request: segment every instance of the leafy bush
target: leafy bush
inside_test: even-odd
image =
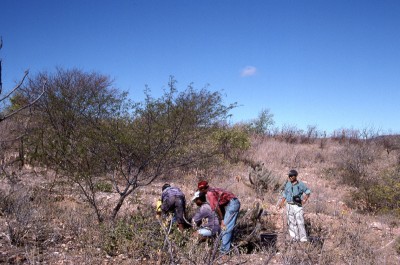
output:
[[[364,204],[360,203],[358,205],[363,205],[365,210],[374,212],[379,213],[391,213],[400,216],[400,170],[396,169],[397,170],[392,171],[381,177],[380,181],[376,181],[364,182],[360,183],[360,187],[353,195],[353,199],[359,202],[364,202]]]
[[[252,120],[248,126],[250,131],[250,132],[261,135],[266,135],[270,133],[272,128],[272,127],[275,123],[273,119],[274,115],[271,113],[269,109],[262,109],[258,115],[257,119]]]
[[[147,257],[156,257],[158,252],[162,247],[163,241],[159,223],[149,211],[148,213],[140,212],[132,216],[119,220],[114,224],[103,224],[101,227],[104,235],[102,249],[109,255],[114,256],[120,253],[131,253],[140,258]],[[145,239],[152,239],[150,240],[143,240]],[[134,253],[131,251],[134,249]]]
[[[219,148],[221,153],[223,154],[225,159],[229,159],[234,161],[238,160],[241,153],[250,148],[250,139],[249,135],[245,129],[240,127],[234,127],[232,128],[222,128],[214,132],[213,138]]]

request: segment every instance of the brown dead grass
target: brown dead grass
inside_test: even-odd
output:
[[[162,264],[170,262],[168,253],[157,250],[158,243],[164,241],[159,227],[152,225],[154,205],[156,200],[160,195],[161,187],[166,181],[180,187],[186,195],[192,213],[195,207],[189,202],[198,181],[205,178],[213,185],[231,190],[240,198],[243,213],[254,208],[258,202],[268,213],[262,217],[263,226],[273,227],[278,236],[278,253],[272,253],[265,249],[256,248],[251,254],[238,253],[229,258],[226,264],[238,264],[244,262],[248,264],[398,264],[400,260],[395,247],[396,240],[400,235],[397,219],[389,215],[383,216],[376,216],[359,213],[346,204],[346,197],[355,189],[341,184],[338,173],[333,170],[343,147],[336,142],[329,141],[322,150],[318,142],[311,145],[289,144],[270,139],[265,139],[254,143],[247,156],[254,161],[263,162],[265,166],[285,182],[288,169],[295,168],[299,171],[299,177],[312,189],[312,196],[305,208],[305,216],[310,234],[324,239],[323,248],[318,248],[312,245],[288,244],[285,215],[275,208],[279,194],[270,191],[257,196],[248,181],[249,167],[240,164],[205,172],[197,171],[180,173],[175,176],[166,176],[149,186],[141,188],[126,201],[118,216],[120,230],[117,231],[106,225],[99,225],[93,212],[79,194],[76,188],[70,186],[56,178],[54,174],[43,169],[34,174],[29,171],[18,171],[18,184],[11,184],[7,178],[1,179],[0,216],[0,263],[19,264]],[[199,249],[183,239],[186,243],[180,247],[177,240],[174,254],[181,264],[206,264],[198,256]],[[388,155],[384,150],[374,146],[374,162],[368,169],[373,175],[395,164],[399,155],[394,151]],[[116,193],[99,193],[102,210],[109,211],[118,197]],[[132,218],[142,216],[144,224]],[[110,241],[110,235],[117,238]],[[140,228],[131,226],[140,224]],[[159,238],[152,238],[158,234]]]

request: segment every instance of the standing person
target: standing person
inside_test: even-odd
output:
[[[287,218],[289,229],[289,233],[291,237],[294,241],[307,242],[307,237],[304,222],[304,217],[303,206],[307,201],[310,195],[311,191],[302,181],[297,180],[298,172],[295,170],[290,170],[288,174],[289,179],[286,184],[284,188],[282,200],[278,208],[282,208],[286,201],[286,210]]]
[[[226,254],[230,251],[232,237],[234,228],[236,223],[240,208],[240,202],[236,196],[232,193],[228,191],[224,190],[220,188],[213,188],[209,186],[207,181],[200,181],[198,184],[198,188],[200,192],[206,193],[206,198],[212,210],[216,212],[218,216],[221,221],[222,237],[222,244],[220,250],[222,254]]]
[[[197,191],[192,199],[196,204],[199,208],[193,217],[192,220],[196,227],[200,227],[196,232],[197,235],[200,236],[200,241],[204,241],[207,238],[215,236],[216,234],[220,232],[220,226],[218,217],[216,213],[211,208],[209,204],[206,200],[206,194],[201,192]]]
[[[171,211],[174,215],[174,221],[176,221],[178,227],[181,232],[184,228],[185,219],[184,218],[186,205],[185,196],[179,188],[175,187],[171,187],[170,184],[164,184],[162,188],[161,203],[161,212],[158,213],[166,216]]]

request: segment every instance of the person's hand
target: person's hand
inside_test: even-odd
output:
[[[221,222],[221,228],[222,230],[226,230],[226,226],[223,220]]]
[[[156,218],[159,219],[161,218],[161,213],[162,215],[161,211],[157,211],[156,214]]]
[[[305,203],[306,204],[309,198],[307,197],[309,196],[305,196],[305,199],[304,197],[302,201],[302,205],[303,207]]]
[[[286,202],[286,201],[287,200],[283,199],[279,201],[278,208],[279,210],[282,209]]]

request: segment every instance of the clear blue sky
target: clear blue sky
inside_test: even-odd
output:
[[[313,0],[259,0],[183,0],[179,1],[125,0],[34,0],[2,0],[0,4],[0,33],[4,43],[0,56],[3,60],[3,88],[11,88],[27,68],[33,76],[40,71],[54,71],[57,66],[68,69],[76,67],[85,71],[96,71],[114,78],[116,87],[128,91],[133,99],[142,99],[145,84],[149,85],[155,97],[166,87],[170,74],[178,80],[178,88],[182,90],[191,82],[198,90],[208,84],[211,91],[224,91],[226,103],[237,102],[240,106],[232,112],[232,122],[246,121],[257,117],[261,109],[270,109],[277,126],[289,125],[304,129],[309,125],[315,125],[321,130],[329,132],[342,128],[360,129],[373,127],[384,132],[400,133],[400,1]]]

